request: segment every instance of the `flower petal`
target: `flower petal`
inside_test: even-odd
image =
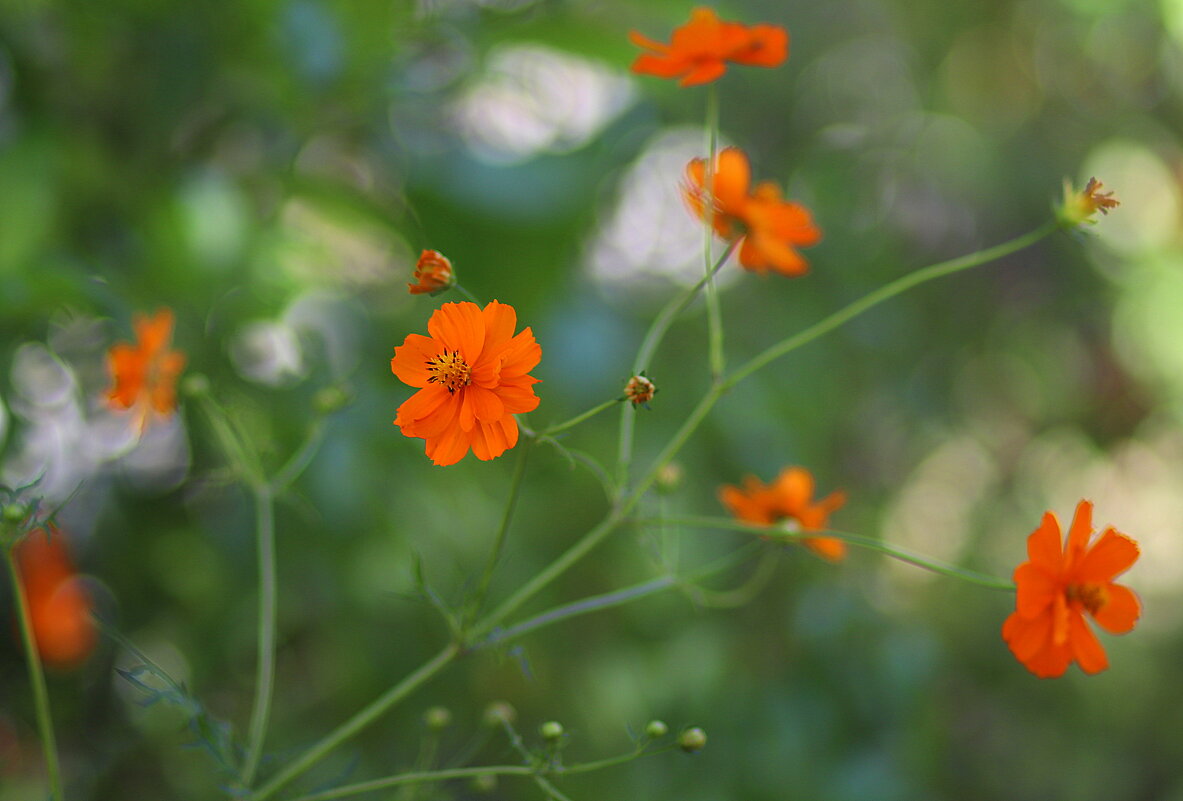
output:
[[[1014,579],[1017,586],[1016,611],[1020,616],[1030,619],[1046,612],[1053,602],[1057,591],[1055,577],[1051,575],[1042,567],[1031,562],[1025,562],[1015,570]]]
[[[846,556],[847,546],[843,540],[833,537],[815,537],[802,540],[803,545],[826,560],[834,562],[840,561]]]
[[[1139,546],[1132,539],[1110,527],[1100,537],[1075,566],[1073,575],[1076,580],[1082,582],[1098,582],[1109,581],[1129,569],[1139,556]]]
[[[391,364],[392,372],[403,382],[413,387],[422,388],[428,386],[431,375],[427,368],[427,363],[436,357],[445,349],[443,345],[432,338],[417,334],[409,334],[402,345],[395,348]]]
[[[1107,601],[1094,615],[1096,622],[1105,630],[1114,634],[1122,634],[1131,630],[1140,616],[1141,604],[1137,595],[1130,589],[1122,585],[1111,584],[1106,587]]]
[[[1027,546],[1028,556],[1031,562],[1040,566],[1054,575],[1058,574],[1062,567],[1061,532],[1060,525],[1054,512],[1048,511],[1043,516],[1040,526],[1030,534],[1027,540]]]
[[[1065,562],[1070,569],[1083,557],[1093,530],[1092,523],[1093,502],[1082,499],[1077,505],[1072,523],[1069,529],[1064,555]]]
[[[1092,674],[1098,673],[1108,667],[1108,660],[1104,649],[1091,629],[1080,614],[1073,614],[1070,619],[1069,641],[1072,655],[1085,673]]]
[[[497,356],[513,337],[517,321],[516,312],[513,306],[501,303],[494,299],[486,305],[482,312],[485,330],[485,340],[483,349],[480,357],[477,361],[482,362]]]
[[[484,322],[480,307],[473,303],[465,301],[446,303],[434,312],[428,323],[429,334],[450,350],[459,350],[465,361],[470,365],[476,363],[483,346],[485,335]]]
[[[1030,619],[1024,618],[1015,612],[1008,617],[1002,628],[1002,637],[1016,658],[1025,664],[1051,641],[1052,615],[1043,615]]]

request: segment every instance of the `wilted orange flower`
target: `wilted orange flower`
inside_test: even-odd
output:
[[[772,182],[761,182],[750,193],[750,166],[746,154],[738,148],[728,147],[717,153],[710,190],[706,190],[706,159],[694,159],[687,166],[687,182],[683,188],[684,197],[694,213],[705,221],[707,209],[711,209],[711,224],[722,239],[733,240],[744,237],[739,252],[740,265],[761,275],[771,271],[788,276],[799,276],[808,272],[808,263],[793,247],[812,246],[821,240],[821,233],[805,206],[781,199],[780,189]]]
[[[1070,182],[1065,178],[1064,185],[1064,201],[1059,210],[1060,219],[1070,225],[1078,225],[1084,223],[1095,223],[1094,216],[1098,211],[1107,216],[1109,210],[1121,204],[1113,196],[1113,192],[1100,193],[1103,184],[1094,177],[1090,177],[1084,188],[1078,192],[1074,190]]]
[[[635,44],[652,52],[639,55],[631,67],[633,72],[665,78],[681,78],[680,85],[687,86],[708,83],[722,76],[726,70],[726,62],[773,68],[782,63],[788,56],[788,35],[784,28],[767,24],[748,26],[735,22],[722,22],[710,8],[698,8],[692,11],[689,23],[674,30],[669,45],[656,42],[635,31],[630,33],[630,40]]]
[[[827,527],[829,514],[842,506],[845,501],[845,492],[835,492],[815,502],[811,499],[814,492],[814,479],[809,471],[800,467],[789,467],[782,470],[774,482],[766,486],[753,476],[745,476],[742,489],[728,484],[719,490],[719,499],[739,520],[757,525],[771,526],[784,521],[795,521],[803,531],[823,530]],[[842,540],[832,537],[815,537],[802,540],[804,545],[828,560],[837,561],[845,557],[846,545]]]
[[[653,397],[657,390],[653,381],[642,374],[631,376],[624,389],[624,397],[635,406],[640,405],[646,406]]]
[[[519,430],[513,415],[534,410],[539,402],[531,386],[539,380],[527,374],[541,359],[541,350],[528,326],[515,336],[516,313],[513,307],[494,300],[482,309],[471,302],[446,303],[432,315],[428,323],[429,336],[408,334],[402,346],[396,347],[391,367],[397,378],[419,390],[398,408],[395,421],[404,435],[426,439],[425,453],[437,465],[455,464],[471,450],[481,460],[493,459],[516,444]]]
[[[169,350],[174,321],[172,310],[163,307],[151,318],[136,314],[133,324],[139,344],[118,343],[109,350],[108,363],[114,383],[108,394],[109,404],[118,409],[134,409],[134,418],[140,433],[145,429],[152,412],[164,415],[172,414],[176,407],[175,387],[177,378],[185,363],[184,353]]]
[[[1085,673],[1094,674],[1109,667],[1106,653],[1083,616],[1086,610],[1101,627],[1114,634],[1130,632],[1140,614],[1140,601],[1133,591],[1111,581],[1132,566],[1140,554],[1137,543],[1109,526],[1091,546],[1093,503],[1081,499],[1062,549],[1060,524],[1052,512],[1045,513],[1041,525],[1027,538],[1028,561],[1020,564],[1013,575],[1017,587],[1016,610],[1005,620],[1001,634],[1015,657],[1039,678],[1060,677],[1074,660]]]
[[[423,250],[417,264],[414,275],[416,283],[408,285],[410,294],[418,294],[429,293],[434,295],[451,287],[455,282],[455,278],[450,260],[437,251],[433,250]]]
[[[97,638],[91,615],[92,604],[86,588],[75,572],[68,553],[65,538],[60,532],[38,529],[31,532],[16,545],[14,551],[28,606],[34,638],[41,658],[47,665],[62,668],[72,667],[83,661],[94,648]]]

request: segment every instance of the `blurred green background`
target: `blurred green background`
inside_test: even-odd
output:
[[[302,789],[383,776],[415,764],[429,705],[453,710],[441,757],[459,753],[492,700],[512,702],[524,732],[551,718],[567,726],[571,762],[624,753],[649,718],[705,728],[711,741],[699,755],[666,754],[559,782],[573,800],[1183,799],[1183,697],[1176,686],[1183,649],[1183,253],[1180,238],[1183,0],[836,0],[824,3],[727,2],[722,18],[787,26],[792,56],[778,69],[733,68],[720,82],[722,138],[748,151],[756,178],[775,180],[812,209],[825,234],[806,279],[761,279],[729,266],[722,298],[732,365],[909,269],[1013,237],[1044,222],[1065,178],[1099,177],[1123,205],[1086,234],[1059,235],[1002,263],[919,288],[758,374],[725,399],[679,459],[686,479],[645,513],[721,514],[716,487],[799,463],[850,498],[832,523],[1004,577],[1025,557],[1025,538],[1048,508],[1067,520],[1080,497],[1096,500],[1098,525],[1113,524],[1141,542],[1145,557],[1124,579],[1143,596],[1145,617],[1129,637],[1103,637],[1113,666],[1105,674],[1038,681],[1011,657],[998,633],[1014,599],[857,552],[838,567],[787,547],[772,582],[740,609],[711,609],[678,592],[541,630],[501,653],[481,653],[456,665],[308,775]],[[442,598],[458,603],[485,561],[509,482],[513,456],[438,469],[389,422],[409,391],[388,370],[390,351],[447,299],[409,296],[405,287],[420,248],[443,250],[476,296],[512,303],[543,346],[535,426],[563,420],[619,393],[646,324],[677,285],[701,270],[701,235],[676,197],[683,164],[703,152],[704,91],[628,74],[631,28],[664,41],[692,7],[680,2],[217,0],[1,0],[0,18],[0,480],[12,486],[39,476],[48,502],[66,501],[61,524],[106,616],[241,735],[250,710],[254,670],[255,568],[251,505],[192,407],[129,450],[102,412],[105,349],[131,336],[130,316],[168,305],[178,317],[175,341],[276,467],[303,440],[320,387],[348,384],[356,401],[332,418],[325,446],[278,511],[280,634],[276,698],[264,772],[282,765],[442,647],[447,633],[411,578],[416,555]],[[49,676],[70,800],[219,798],[223,782],[173,707],[151,706],[112,670],[136,660],[108,640],[82,669]],[[602,517],[607,505],[595,477],[545,446],[535,450],[493,597],[507,596]],[[707,387],[702,309],[680,321],[648,370],[661,392],[637,417],[639,465],[654,455]],[[30,695],[15,635],[0,636],[0,800],[44,798]],[[658,575],[658,538],[626,528],[528,607],[522,615]],[[611,463],[617,417],[613,412],[572,431],[564,444]],[[681,559],[692,566],[740,546],[741,534],[681,532]],[[506,779],[489,798],[542,798],[530,782]],[[482,797],[458,783],[420,789],[418,799]],[[474,763],[515,762],[503,737],[492,738]],[[718,589],[742,583],[748,567],[712,581]]]

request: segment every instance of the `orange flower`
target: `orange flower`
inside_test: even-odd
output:
[[[652,52],[639,55],[632,66],[632,72],[666,78],[681,78],[680,85],[686,86],[710,83],[725,74],[727,61],[754,66],[774,67],[784,62],[788,54],[788,35],[784,28],[766,24],[748,26],[734,22],[722,22],[710,8],[698,8],[691,12],[690,22],[674,30],[669,46],[653,41],[635,31],[630,33],[630,40],[635,44]]]
[[[423,250],[417,264],[414,274],[416,283],[408,285],[410,294],[418,294],[429,293],[434,295],[451,287],[456,282],[452,267],[451,262],[439,252],[434,250]]]
[[[1015,657],[1039,678],[1062,676],[1071,662],[1076,661],[1084,672],[1092,675],[1109,667],[1106,653],[1082,614],[1087,611],[1102,628],[1117,635],[1131,630],[1140,614],[1140,601],[1132,591],[1111,581],[1126,570],[1139,558],[1138,544],[1109,526],[1091,546],[1093,503],[1080,500],[1062,550],[1060,524],[1052,512],[1045,513],[1041,525],[1027,538],[1028,561],[1020,564],[1013,575],[1017,587],[1016,610],[1005,620],[1001,634]]]
[[[539,380],[527,374],[541,359],[541,350],[528,326],[515,336],[516,312],[512,306],[493,300],[482,309],[472,302],[446,303],[432,315],[428,323],[429,336],[410,334],[396,351],[390,365],[396,377],[419,390],[398,408],[395,421],[404,435],[426,439],[425,453],[437,465],[455,464],[471,450],[481,461],[495,458],[516,444],[519,430],[513,415],[534,410],[539,402],[531,386]]]
[[[757,525],[771,526],[786,520],[795,521],[804,531],[823,530],[828,526],[828,515],[845,504],[845,494],[839,491],[813,502],[814,480],[809,470],[798,467],[788,467],[783,470],[772,484],[766,486],[753,476],[745,476],[742,489],[727,484],[718,491],[721,502],[740,520]],[[841,560],[846,554],[846,545],[842,540],[831,537],[804,538],[803,544],[819,555],[831,561]]]
[[[64,536],[56,529],[47,534],[45,530],[38,529],[31,532],[15,546],[14,552],[24,588],[35,642],[42,660],[48,665],[60,668],[69,668],[81,663],[94,648],[97,638],[91,615],[92,603],[84,585],[77,575],[70,560]]]
[[[744,237],[739,252],[739,263],[747,269],[762,274],[772,271],[788,276],[799,276],[808,272],[808,264],[793,246],[812,246],[821,240],[821,231],[813,222],[810,212],[803,205],[782,200],[780,190],[772,182],[761,182],[749,194],[750,168],[747,156],[738,148],[728,147],[717,154],[709,192],[706,188],[706,159],[694,159],[687,166],[687,182],[683,188],[683,195],[691,209],[699,218],[706,220],[707,208],[711,208],[711,224],[722,239],[733,240]]]
[[[175,387],[177,378],[185,363],[185,356],[181,352],[168,350],[175,319],[171,310],[163,307],[151,318],[136,314],[133,323],[139,344],[118,343],[109,350],[108,362],[114,383],[108,394],[110,405],[118,409],[135,409],[134,417],[137,428],[142,434],[152,412],[162,415],[172,414],[176,407]]]

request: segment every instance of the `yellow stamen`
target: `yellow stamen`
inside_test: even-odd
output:
[[[464,360],[458,350],[443,352],[427,362],[427,371],[433,374],[428,379],[429,383],[443,384],[450,393],[470,384],[472,379],[472,369]]]
[[[1107,589],[1103,584],[1091,583],[1069,585],[1066,589],[1065,594],[1069,602],[1077,601],[1094,616],[1106,605],[1109,599]]]

